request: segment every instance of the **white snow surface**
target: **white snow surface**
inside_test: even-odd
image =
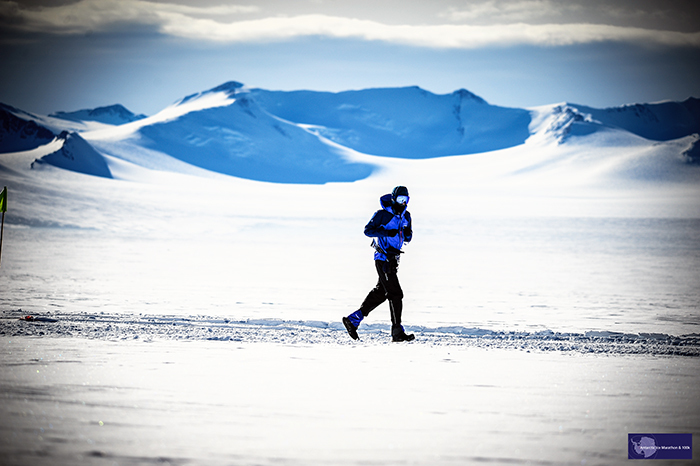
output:
[[[0,185],[9,191],[0,269],[0,458],[8,465],[141,464],[215,465],[518,464],[610,465],[626,462],[627,432],[700,432],[699,379],[700,166],[690,161],[698,136],[650,139],[649,126],[629,124],[630,113],[621,112],[616,125],[584,107],[562,103],[527,110],[526,139],[495,150],[445,155],[428,136],[433,126],[417,118],[411,130],[430,156],[415,158],[361,152],[359,147],[379,147],[384,133],[403,129],[395,120],[381,120],[379,103],[421,94],[412,88],[389,92],[371,106],[363,99],[378,92],[352,94],[356,107],[343,107],[346,127],[306,108],[290,113],[299,94],[284,95],[285,117],[272,112],[270,94],[231,83],[183,99],[159,114],[120,126],[74,126],[50,143],[22,152],[0,153]],[[417,337],[413,343],[390,343],[388,305],[379,306],[360,326],[360,342],[350,340],[339,319],[357,309],[376,279],[370,246],[362,230],[385,194],[398,184],[409,187],[415,236],[403,254],[399,274],[404,292],[404,326]],[[223,140],[237,149],[278,148],[264,163],[280,162],[273,176],[299,176],[276,183],[259,173],[246,179],[227,172],[244,154],[225,154]],[[456,93],[464,107],[502,111],[465,92]],[[307,149],[318,157],[301,171],[292,170]],[[301,148],[286,160],[284,141],[293,141]],[[110,176],[95,176],[100,159]],[[317,95],[318,101],[334,101],[338,96]],[[443,101],[427,95],[426,106]],[[203,160],[190,159],[196,147]],[[18,320],[28,314],[45,320]]]
[[[696,358],[567,354],[420,344],[313,344],[237,341],[111,341],[77,338],[41,338],[15,337],[1,339],[2,395],[0,448],[5,464],[36,465],[102,464],[241,465],[304,465],[417,464],[421,465],[508,464],[608,465],[626,462],[628,431],[698,432]],[[654,464],[676,464],[657,459]]]

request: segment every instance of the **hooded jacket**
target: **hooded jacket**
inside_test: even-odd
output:
[[[380,197],[381,209],[376,212],[364,229],[365,236],[375,238],[373,245],[376,251],[374,255],[375,260],[386,261],[399,255],[403,244],[411,241],[412,237],[412,223],[410,213],[406,210],[399,214],[395,213],[392,204],[392,194],[387,194]],[[396,235],[392,236],[387,235],[393,233],[386,230],[396,230]]]

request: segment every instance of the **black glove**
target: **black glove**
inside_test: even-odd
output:
[[[403,233],[405,238],[406,237],[411,236],[412,230],[407,226],[403,228]]]
[[[398,257],[401,253],[402,252],[398,249],[391,246],[386,247],[386,251],[387,257]]]
[[[385,229],[384,231],[387,237],[393,237],[397,235],[398,235],[399,232],[398,229]]]

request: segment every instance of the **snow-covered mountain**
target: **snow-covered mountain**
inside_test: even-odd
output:
[[[0,153],[4,153],[28,150],[50,142],[55,136],[53,132],[36,122],[31,115],[26,114],[15,108],[0,103]]]
[[[589,115],[595,120],[610,127],[620,128],[647,139],[659,141],[666,141],[683,137],[693,134],[700,133],[700,99],[690,97],[682,102],[665,102],[650,104],[638,104],[602,109],[598,109],[576,104],[570,105],[581,113]]]
[[[263,181],[305,183],[323,183],[331,181],[351,181],[367,177],[372,171],[372,166],[348,160],[337,147],[326,143],[300,125],[282,119],[265,111],[239,83],[227,83],[211,90],[188,96],[154,116],[123,126],[89,132],[84,137],[103,153],[135,163],[157,168],[160,162],[167,157],[218,173]]]
[[[56,150],[32,162],[32,166],[45,163],[61,168],[81,173],[108,178],[112,178],[112,174],[104,157],[100,154],[87,142],[77,133],[69,133],[65,131],[56,137],[54,141],[59,143]]]
[[[436,95],[416,87],[387,89],[373,89],[335,93],[303,91],[291,92],[274,92],[256,89],[249,91],[250,97],[269,113],[289,121],[310,126],[316,133],[339,144],[359,152],[381,156],[416,159],[469,154],[502,149],[521,144],[529,137],[530,112],[522,109],[506,108],[490,105],[479,97],[463,89],[446,95]]]
[[[119,105],[75,112],[58,112],[48,117],[36,116],[5,105],[0,108],[3,124],[0,136],[0,153],[27,150],[42,146],[57,138],[60,153],[44,154],[39,161],[73,171],[110,177],[110,160],[120,160],[150,169],[178,171],[202,170],[259,181],[314,184],[360,180],[381,168],[378,158],[425,159],[503,151],[535,143],[551,149],[529,152],[514,163],[514,170],[521,172],[559,165],[570,147],[586,144],[603,159],[614,156],[596,150],[603,146],[651,147],[659,141],[668,142],[663,156],[645,156],[646,169],[636,164],[634,170],[649,177],[664,164],[672,164],[674,173],[682,169],[680,165],[698,163],[698,135],[700,131],[700,100],[691,98],[683,102],[669,102],[598,109],[575,104],[557,104],[531,109],[506,108],[492,105],[464,89],[440,96],[415,87],[359,90],[335,93],[307,91],[283,92],[249,88],[233,80],[212,89],[187,96],[152,117],[135,115]],[[615,164],[613,160],[605,160],[608,167]]]
[[[86,109],[70,112],[66,112],[60,111],[50,115],[49,116],[61,119],[80,122],[85,121],[93,121],[113,125],[120,125],[146,118],[146,115],[136,115],[120,104],[116,104],[110,106],[100,107],[93,109]]]

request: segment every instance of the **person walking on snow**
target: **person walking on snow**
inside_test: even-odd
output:
[[[359,309],[346,317],[342,317],[342,321],[350,336],[355,340],[359,339],[357,331],[361,321],[373,310],[385,301],[389,301],[392,326],[391,333],[393,342],[412,341],[416,337],[412,334],[406,335],[402,325],[402,303],[403,293],[399,283],[397,274],[399,258],[403,244],[412,241],[412,223],[410,214],[406,209],[409,199],[408,189],[403,186],[396,186],[391,194],[381,195],[380,202],[382,208],[375,213],[364,229],[365,235],[373,238],[372,245],[375,249],[375,265],[379,278],[377,284],[368,294]]]

